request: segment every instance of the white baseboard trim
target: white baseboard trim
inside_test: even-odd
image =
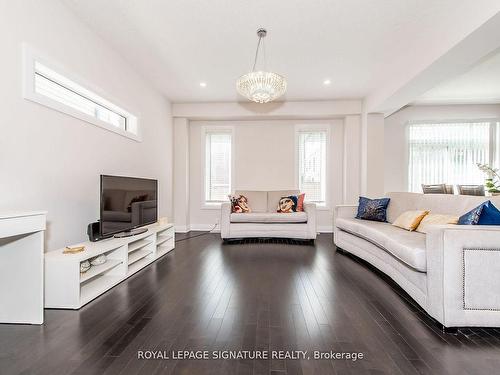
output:
[[[175,232],[180,233],[186,233],[190,231],[190,230],[189,226],[174,226]]]
[[[214,226],[213,224],[191,224],[193,225],[185,226],[175,226],[175,232],[182,233],[186,233],[192,231],[212,231],[212,233],[220,233],[220,229],[218,225],[213,230]]]
[[[212,230],[213,233],[220,233],[220,229],[218,224],[215,228],[214,230],[214,224],[193,224],[191,225],[190,226],[190,230],[193,231],[208,231]]]
[[[213,230],[211,229],[215,226],[212,224],[191,224],[193,225],[185,226],[175,226],[175,231],[179,233],[186,233],[190,231],[208,231],[212,230],[213,233],[220,233],[220,228],[218,224]],[[316,230],[320,233],[333,233],[333,226],[318,226]]]

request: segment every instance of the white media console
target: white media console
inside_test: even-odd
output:
[[[74,254],[63,254],[63,249],[47,252],[45,256],[45,308],[78,309],[170,251],[175,248],[175,238],[174,225],[157,223],[146,227],[148,231],[144,233],[130,237],[105,239],[98,242],[84,242],[73,246],[85,246],[85,251]],[[107,259],[106,263],[96,266],[92,266],[86,273],[80,273],[80,262],[105,253]]]

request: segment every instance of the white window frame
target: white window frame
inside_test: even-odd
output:
[[[201,167],[202,185],[201,194],[202,192],[201,201],[201,209],[214,209],[219,210],[223,201],[207,201],[206,198],[206,152],[206,135],[209,133],[217,133],[217,132],[229,134],[231,135],[231,155],[230,178],[230,193],[233,192],[235,177],[235,159],[234,155],[235,147],[234,148],[235,141],[234,126],[228,125],[203,125],[201,128],[201,137],[200,141],[201,145]]]
[[[449,119],[427,120],[411,120],[406,122],[405,127],[405,163],[406,167],[405,184],[407,191],[411,191],[410,174],[410,126],[417,124],[436,124],[459,123],[477,123],[488,122],[490,123],[489,156],[489,163],[494,165],[498,162],[500,162],[500,152],[498,141],[500,138],[500,131],[493,130],[495,124],[500,123],[500,118],[470,118],[466,119]]]
[[[305,131],[322,131],[326,132],[326,151],[325,156],[326,160],[325,167],[326,168],[325,175],[326,180],[325,183],[325,202],[311,202],[316,203],[317,210],[329,210],[331,206],[330,198],[331,199],[329,192],[331,185],[331,180],[330,160],[331,150],[330,152],[331,139],[330,124],[297,124],[295,127],[295,148],[294,153],[295,157],[294,159],[295,179],[296,189],[299,189],[299,153],[298,149],[299,139],[299,133]],[[310,202],[308,198],[306,193],[305,202]]]
[[[123,136],[138,142],[142,141],[139,120],[138,116],[134,115],[128,111],[124,110],[121,105],[117,105],[118,101],[113,98],[99,89],[66,70],[62,65],[50,60],[27,45],[23,45],[23,98],[29,100],[94,125]],[[62,76],[73,83],[81,87],[82,92],[67,87],[79,95],[93,101],[102,106],[105,107],[118,114],[125,117],[127,126],[130,130],[125,130],[117,127],[107,122],[87,114],[58,101],[36,92],[35,87],[36,62],[42,65]],[[82,91],[85,91],[92,95],[91,99]]]

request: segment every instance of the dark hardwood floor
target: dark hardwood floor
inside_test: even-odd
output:
[[[443,333],[408,296],[384,277],[361,262],[335,251],[330,235],[321,235],[314,246],[284,241],[266,243],[257,240],[223,245],[217,233],[190,238],[180,237],[175,250],[78,311],[46,310],[46,323],[42,326],[0,325],[0,374],[274,374],[494,374],[500,372],[500,330],[492,329],[461,330],[455,335]],[[345,360],[138,360],[138,350],[185,350],[285,350],[363,352],[364,359],[355,361]]]

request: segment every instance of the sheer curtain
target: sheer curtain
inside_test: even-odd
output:
[[[231,152],[232,134],[228,131],[206,131],[205,148],[205,202],[221,202],[226,200],[231,191]]]
[[[494,147],[489,137],[495,137],[497,122],[484,121],[486,122],[461,122],[439,123],[409,123],[408,130],[409,153],[408,157],[409,167],[409,191],[421,192],[421,184],[483,184],[485,176],[477,167],[476,163],[494,163]]]
[[[305,200],[321,204],[325,204],[326,200],[326,152],[327,132],[322,130],[312,130],[310,131],[302,130],[298,132],[297,152],[298,158],[298,184],[300,191],[305,193]]]

